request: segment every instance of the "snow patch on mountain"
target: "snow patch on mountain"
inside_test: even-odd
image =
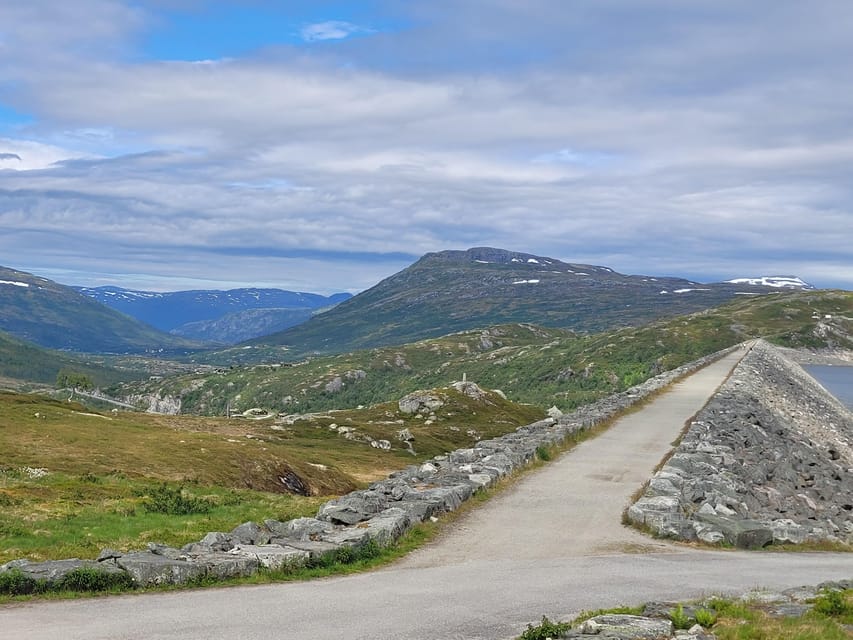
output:
[[[798,277],[792,276],[763,276],[754,278],[738,278],[724,281],[729,284],[744,284],[756,286],[764,286],[776,288],[807,289],[815,288]]]
[[[16,281],[12,281],[0,280],[0,284],[3,284],[20,287],[27,288],[30,286],[28,283]]]

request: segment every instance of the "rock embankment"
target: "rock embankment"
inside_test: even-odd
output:
[[[795,543],[825,541],[853,543],[853,414],[775,347],[759,340],[716,394],[691,422],[673,455],[649,483],[642,497],[627,510],[628,520],[661,536],[712,543],[726,543],[745,548],[761,547],[771,543]]]
[[[497,438],[478,442],[472,448],[460,449],[394,473],[386,479],[328,502],[320,508],[316,518],[301,518],[285,522],[266,520],[261,524],[248,522],[229,532],[211,532],[201,540],[178,549],[151,543],[146,550],[126,553],[105,549],[96,561],[70,560],[36,563],[25,560],[15,560],[0,567],[0,572],[16,570],[33,579],[57,582],[74,569],[98,567],[109,572],[123,571],[129,574],[136,585],[179,584],[212,577],[223,579],[249,575],[263,568],[272,570],[303,566],[324,554],[373,543],[381,547],[389,546],[417,523],[456,509],[477,491],[491,485],[534,460],[539,447],[558,445],[580,432],[609,421],[634,404],[661,390],[676,380],[727,354],[729,350],[703,358],[652,378],[624,392],[610,396],[565,415],[555,415]],[[472,383],[464,383],[466,393],[476,393]]]

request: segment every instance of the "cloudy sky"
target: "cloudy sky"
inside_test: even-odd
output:
[[[610,267],[622,272],[681,276],[708,281],[747,275],[796,274],[818,285],[853,289],[853,6],[849,0],[304,0],[272,1],[134,0],[0,0],[0,263],[72,284],[113,284],[152,289],[270,286],[321,292],[364,289],[430,251],[492,246]]]

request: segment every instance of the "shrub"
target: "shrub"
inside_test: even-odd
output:
[[[827,590],[814,601],[814,611],[820,614],[831,617],[853,614],[853,605],[847,603],[843,592],[838,590]]]
[[[356,547],[345,546],[311,559],[307,563],[307,568],[331,568],[337,565],[345,565],[368,560],[378,557],[381,553],[381,548],[373,539],[364,544]]]
[[[152,513],[161,513],[171,515],[182,515],[203,514],[211,512],[213,505],[209,500],[193,497],[186,494],[183,487],[171,488],[163,482],[161,486],[151,491],[149,496],[144,503],[146,510]]]
[[[670,612],[670,619],[672,622],[675,629],[688,629],[692,626],[691,619],[684,611],[683,607],[680,603],[675,609]]]
[[[550,621],[547,617],[543,615],[541,623],[536,626],[529,624],[527,629],[519,638],[519,640],[545,640],[551,638],[556,638],[563,637],[570,628],[569,623],[555,623]]]
[[[114,588],[119,589],[128,589],[134,586],[131,576],[125,572],[115,573],[109,573],[93,568],[80,568],[67,573],[51,590],[78,591],[106,591]]]
[[[717,622],[717,615],[713,611],[706,609],[698,609],[695,613],[696,622],[705,629],[712,627]]]
[[[11,595],[26,595],[38,593],[44,590],[44,584],[24,574],[18,569],[14,569],[0,573],[0,594]]]
[[[536,456],[542,461],[546,462],[552,460],[552,454],[550,449],[544,445],[541,445],[536,448]]]

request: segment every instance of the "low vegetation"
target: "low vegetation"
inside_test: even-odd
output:
[[[669,613],[674,629],[688,629],[696,623],[713,633],[718,640],[847,640],[851,637],[849,628],[853,621],[853,590],[829,590],[823,592],[813,603],[812,609],[799,616],[782,617],[771,614],[772,605],[765,605],[758,602],[716,598],[703,602],[692,617],[687,615],[681,603]],[[607,614],[643,615],[644,606],[634,607],[621,606],[614,608],[583,612],[571,622],[552,622],[545,616],[539,625],[530,625],[517,640],[540,640],[565,637],[571,629],[576,629],[585,621],[595,616]]]
[[[520,323],[465,332],[405,345],[288,363],[286,351],[262,352],[272,364],[243,366],[234,364],[213,373],[202,373],[116,387],[111,392],[124,396],[152,394],[181,398],[182,412],[203,415],[222,415],[258,407],[277,412],[301,413],[353,407],[391,400],[416,389],[439,387],[466,375],[486,388],[500,389],[513,401],[568,410],[639,383],[655,374],[753,337],[763,336],[778,344],[790,346],[837,346],[853,349],[853,292],[816,291],[774,294],[740,300],[719,308],[648,325],[587,336]],[[239,350],[243,355],[254,352],[249,348]]]
[[[409,464],[507,432],[543,417],[540,410],[511,403],[494,394],[478,400],[449,389],[437,392],[445,403],[429,414],[403,414],[395,402],[364,409],[308,416],[290,423],[275,419],[241,420],[117,413],[95,413],[77,404],[49,400],[39,396],[0,393],[0,564],[21,557],[39,560],[96,556],[103,546],[127,551],[153,541],[178,546],[203,537],[208,531],[229,530],[241,522],[271,518],[282,520],[315,514],[320,504]],[[371,445],[384,439],[387,449]],[[398,436],[405,429],[405,442]]]

